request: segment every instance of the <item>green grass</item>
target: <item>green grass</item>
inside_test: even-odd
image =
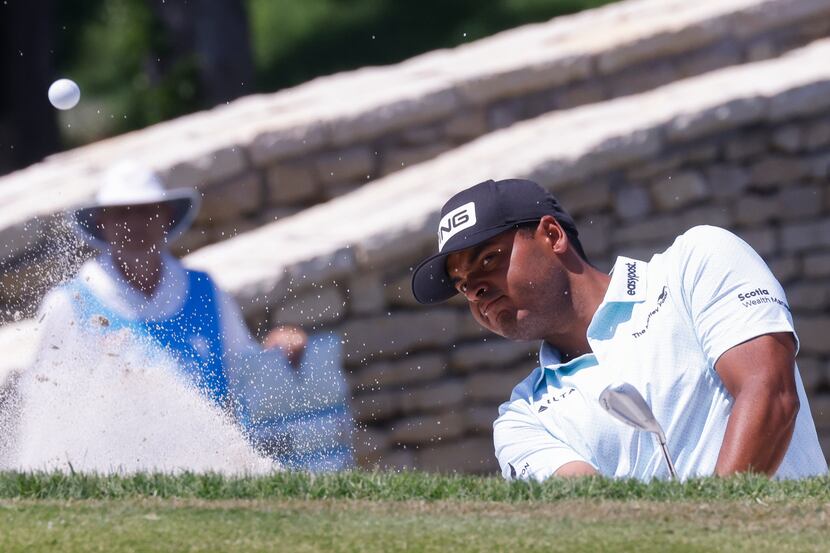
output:
[[[97,551],[117,552],[242,551],[340,552],[454,551],[623,551],[652,552],[675,551],[826,551],[830,510],[826,503],[806,502],[761,505],[755,502],[669,502],[570,500],[545,504],[443,501],[372,502],[343,500],[310,501],[242,500],[225,501],[134,499],[94,501],[0,501],[0,548],[4,553],[50,551],[71,553]]]
[[[541,484],[507,483],[499,478],[418,473],[375,473],[355,472],[314,476],[296,473],[234,478],[198,474],[122,476],[0,473],[0,550],[4,553],[49,551],[74,552],[283,551],[299,552],[492,551],[637,551],[826,551],[830,530],[830,476],[794,482],[780,482],[749,474],[727,479],[708,478],[681,483],[663,482],[644,483],[600,478],[549,481]]]
[[[38,473],[0,473],[0,499],[41,499],[64,500],[157,498],[185,498],[209,500],[264,499],[404,501],[548,502],[575,499],[670,501],[684,500],[703,501],[729,500],[792,501],[799,500],[830,501],[830,476],[794,481],[774,481],[757,475],[742,475],[731,478],[703,478],[682,482],[656,481],[645,483],[634,480],[618,480],[596,477],[577,479],[551,479],[543,483],[507,482],[496,476],[443,475],[418,472],[378,473],[356,471],[317,475],[287,472],[258,477],[230,477],[217,474],[141,474],[125,476],[84,474]]]

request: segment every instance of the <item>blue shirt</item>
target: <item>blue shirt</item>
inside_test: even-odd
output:
[[[74,306],[78,319],[82,321],[98,318],[106,323],[98,326],[104,331],[129,330],[139,338],[149,338],[152,344],[159,346],[173,357],[182,374],[221,407],[225,407],[228,395],[228,388],[224,365],[223,342],[220,327],[218,306],[213,282],[205,272],[187,270],[188,285],[185,299],[181,308],[170,316],[162,319],[134,319],[123,317],[100,300],[85,283],[77,278],[66,285],[75,299]]]

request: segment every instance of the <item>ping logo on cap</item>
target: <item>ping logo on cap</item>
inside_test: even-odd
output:
[[[438,234],[439,242],[439,252],[442,250],[447,241],[459,232],[475,225],[476,221],[475,202],[469,202],[447,213],[441,220],[439,224]]]

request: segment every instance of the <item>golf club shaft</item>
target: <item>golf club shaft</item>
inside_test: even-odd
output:
[[[672,478],[676,480],[677,476],[676,470],[674,466],[669,452],[665,440],[659,440],[660,444],[662,450],[667,464]]]

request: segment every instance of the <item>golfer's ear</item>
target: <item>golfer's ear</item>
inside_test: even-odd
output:
[[[542,233],[549,242],[551,249],[556,253],[563,253],[567,250],[569,242],[566,234],[557,220],[552,215],[546,215],[541,218],[537,231]]]

